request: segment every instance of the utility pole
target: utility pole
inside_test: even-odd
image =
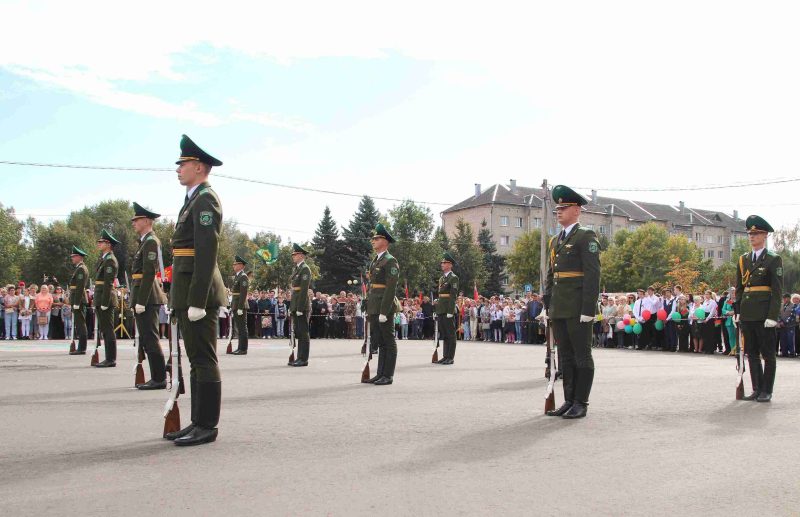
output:
[[[543,194],[542,199],[542,222],[540,236],[540,247],[541,251],[540,256],[540,295],[544,296],[544,286],[547,273],[547,252],[548,232],[550,224],[549,193],[548,181],[544,178],[542,185]]]

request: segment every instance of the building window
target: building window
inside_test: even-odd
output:
[[[605,235],[606,233],[606,227],[605,225],[601,225],[598,227],[600,235]]]
[[[632,224],[630,225],[629,226],[629,231],[633,232],[636,231],[637,227],[637,226]]]
[[[698,232],[699,233],[695,233],[695,241],[697,242],[701,242],[702,238],[702,234]]]
[[[509,244],[509,236],[500,236],[500,245],[503,246],[508,246]]]
[[[724,244],[724,237],[722,236],[718,236],[717,239],[717,244]]]
[[[586,227],[591,230],[594,230],[594,225],[592,224],[587,224]]]
[[[501,280],[501,284],[503,287],[507,287],[509,284],[509,280],[507,276],[504,276]]]
[[[538,218],[534,218],[533,223],[533,227],[536,228],[541,228],[542,224],[542,219],[537,217]]]
[[[723,259],[723,251],[719,250],[721,251],[718,251],[718,257],[719,259]]]
[[[508,216],[501,216],[500,219],[500,226],[508,226],[509,224],[509,220]]]
[[[706,242],[709,244],[713,244],[714,242],[714,238],[712,235],[708,235],[707,237],[706,235]]]
[[[519,217],[516,217],[515,220],[515,227],[518,228],[522,228],[523,224],[523,218]]]
[[[714,251],[712,250],[708,250],[708,258],[714,258]]]

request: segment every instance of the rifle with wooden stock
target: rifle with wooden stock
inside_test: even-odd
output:
[[[744,383],[745,364],[744,361],[744,340],[740,325],[738,321],[738,314],[734,319],[734,323],[737,328],[738,341],[737,366],[736,365],[737,375],[736,400],[743,400],[745,396]]]
[[[544,413],[547,414],[548,411],[554,411],[556,408],[554,390],[557,372],[557,366],[555,360],[556,354],[553,339],[551,327],[548,322],[548,318],[544,317],[542,320],[545,326],[545,330],[547,346],[548,362],[548,366],[545,374],[548,378],[547,389],[546,389]]]
[[[91,357],[90,364],[92,366],[96,366],[99,362],[99,356],[100,338],[99,325],[98,310],[96,307],[94,311],[95,334],[96,342],[96,346],[94,351]]]
[[[438,363],[439,359],[438,355],[438,351],[440,344],[440,338],[438,330],[438,320],[434,315],[434,333],[435,349],[433,353],[431,363]]]
[[[291,366],[295,361],[295,350],[296,346],[295,333],[295,328],[294,321],[292,321],[293,316],[289,315],[290,331],[290,336],[291,350],[289,359],[287,365]],[[296,318],[296,315],[293,317]]]
[[[368,383],[370,378],[370,369],[369,364],[372,358],[372,347],[370,342],[369,329],[369,321],[365,318],[364,327],[364,342],[362,346],[362,356],[366,356],[366,360],[362,372],[361,383]]]
[[[134,307],[133,312],[133,345],[137,350],[137,361],[134,367],[134,373],[135,377],[134,386],[145,383],[145,376],[143,366],[142,364],[145,358],[145,353],[140,339],[136,331],[135,308],[135,304],[133,304],[132,291],[132,285],[129,280],[128,275],[126,270],[125,274],[129,289],[131,306]]]
[[[167,390],[171,393],[165,405],[164,414],[165,419],[163,433],[165,437],[169,433],[177,432],[181,429],[180,422],[180,414],[177,402],[178,397],[183,391],[182,373],[180,362],[181,357],[178,331],[177,316],[170,313],[170,358],[166,365],[167,381]]]

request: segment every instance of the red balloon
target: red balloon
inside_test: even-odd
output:
[[[623,322],[627,325],[631,320],[631,318],[629,314],[625,314],[623,318]]]
[[[667,317],[667,314],[665,310],[663,309],[659,309],[657,312],[657,316],[658,320],[665,321]]]
[[[649,310],[646,310],[642,311],[641,315],[645,320],[649,320],[652,314],[651,313]]]

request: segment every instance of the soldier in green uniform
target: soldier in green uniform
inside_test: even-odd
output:
[[[118,271],[118,262],[113,252],[113,246],[120,243],[105,228],[97,242],[97,247],[102,253],[95,274],[94,306],[98,320],[98,328],[103,338],[105,353],[105,359],[94,366],[101,368],[115,367],[117,351],[116,344],[116,337],[114,331],[114,309],[118,304],[116,294],[112,292],[114,288],[114,281],[117,277]]]
[[[86,355],[87,339],[86,308],[88,299],[87,294],[87,289],[90,278],[88,268],[83,262],[87,253],[78,247],[72,246],[71,261],[75,265],[75,269],[69,283],[70,294],[69,301],[72,307],[72,311],[74,318],[73,331],[78,337],[78,346],[76,350],[70,352],[70,355]]]
[[[238,345],[237,350],[232,353],[235,355],[246,355],[248,350],[248,338],[247,319],[248,305],[247,301],[248,287],[248,277],[244,270],[247,263],[244,259],[237,255],[234,260],[233,267],[235,274],[233,284],[231,291],[232,298],[231,311],[233,311],[233,319],[237,329],[238,335]]]
[[[438,361],[439,364],[448,365],[454,364],[454,358],[456,347],[456,300],[459,290],[459,278],[451,271],[456,262],[449,252],[444,252],[441,262],[441,268],[443,273],[438,282],[438,292],[435,309],[438,320],[438,325],[444,344],[443,358]]]
[[[379,349],[379,355],[377,375],[368,381],[377,385],[387,385],[392,384],[397,358],[397,348],[394,329],[394,315],[396,311],[395,293],[399,275],[399,266],[397,261],[388,251],[389,244],[394,242],[394,238],[390,235],[383,225],[379,223],[376,228],[371,240],[372,246],[377,255],[371,263],[369,270],[369,279],[370,285],[367,301],[367,315],[369,319],[369,328],[372,345]]]
[[[202,150],[184,134],[180,143],[181,151],[177,171],[180,184],[186,188],[186,197],[179,214],[172,240],[173,250],[173,274],[169,300],[172,315],[177,318],[190,366],[190,383],[192,408],[190,425],[180,431],[166,434],[166,438],[174,441],[176,445],[187,446],[213,442],[216,438],[221,405],[221,379],[216,352],[217,321],[219,308],[226,305],[226,289],[217,264],[217,255],[222,224],[222,209],[220,200],[207,181],[212,166],[221,166],[222,162]]]
[[[781,306],[781,296],[783,289],[783,273],[781,257],[766,248],[767,235],[774,230],[764,219],[756,215],[751,215],[745,220],[752,251],[739,256],[737,271],[736,296],[738,308],[738,319],[741,329],[754,392],[744,400],[756,400],[760,402],[769,402],[772,397],[776,371],[776,348],[777,340],[776,329]],[[760,357],[764,360],[763,369]]]
[[[600,284],[600,246],[595,233],[578,222],[582,206],[589,202],[571,188],[558,184],[551,193],[556,205],[557,219],[563,230],[548,241],[549,263],[544,294],[546,310],[551,322],[553,334],[559,348],[562,365],[563,385],[565,401],[561,407],[547,414],[570,419],[584,417],[587,413],[588,400],[594,378],[594,364],[591,352],[592,326],[596,315]]]
[[[132,291],[130,300],[133,307],[139,339],[147,357],[150,371],[150,380],[135,387],[141,390],[166,389],[166,376],[165,359],[159,342],[158,321],[159,306],[166,304],[167,300],[160,280],[156,278],[156,272],[161,269],[160,263],[161,245],[153,230],[153,222],[161,216],[133,202],[134,214],[132,225],[139,237],[139,246],[133,258],[131,270]]]
[[[291,277],[292,293],[290,304],[290,312],[298,345],[298,352],[297,359],[291,365],[297,367],[303,367],[308,365],[310,342],[308,311],[310,300],[308,294],[311,278],[311,270],[305,262],[307,251],[295,242],[291,256],[295,266]]]

